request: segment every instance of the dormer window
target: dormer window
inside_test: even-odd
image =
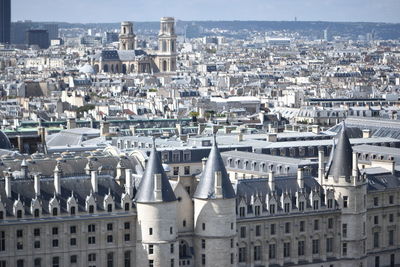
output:
[[[112,204],[108,204],[107,206],[107,210],[108,212],[112,212],[113,208],[112,209]]]
[[[130,207],[129,203],[125,203],[124,207],[125,211],[129,211]]]
[[[40,210],[39,209],[35,209],[34,212],[34,217],[36,218],[40,216]]]
[[[89,210],[87,211],[91,214],[95,213],[94,212],[94,205],[89,205]]]
[[[58,214],[58,210],[55,206],[52,210],[52,214],[53,216],[57,216]]]
[[[71,215],[75,215],[76,213],[76,207],[74,206],[73,205],[70,209],[70,213]]]
[[[304,211],[305,204],[304,201],[300,201],[299,204],[299,211]]]
[[[261,206],[257,205],[255,207],[255,216],[260,216],[260,207]]]
[[[17,218],[22,218],[22,210],[18,209],[17,212]]]

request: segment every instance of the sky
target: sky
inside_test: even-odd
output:
[[[179,20],[239,20],[292,21],[296,16],[298,21],[334,21],[379,22],[400,23],[400,0],[117,0],[12,0],[12,21],[24,20],[43,21],[73,22],[80,23],[97,22],[142,21],[157,21],[164,16],[172,16]]]

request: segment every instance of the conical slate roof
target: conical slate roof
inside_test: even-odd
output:
[[[228,175],[223,161],[218,148],[215,139],[214,144],[211,150],[204,170],[201,176],[200,181],[195,191],[194,198],[203,199],[216,199],[215,190],[215,172],[221,172],[222,177],[221,178],[222,182],[221,187],[222,194],[222,198],[226,199],[235,198],[235,192],[232,185]]]
[[[155,174],[161,174],[161,198],[162,202],[171,202],[176,200],[176,197],[171,186],[167,176],[163,168],[161,161],[155,148],[155,146],[153,143],[153,149],[151,153],[150,157],[147,163],[145,171],[143,175],[135,198],[136,202],[141,203],[155,203],[161,201],[156,201],[155,192],[155,185],[154,178]]]
[[[335,148],[332,153],[333,153],[333,157],[328,170],[328,176],[332,176],[336,182],[341,177],[346,177],[346,180],[350,178],[352,174],[352,158],[353,150],[346,132],[346,128],[343,122],[341,131],[338,134],[338,139],[337,144]]]

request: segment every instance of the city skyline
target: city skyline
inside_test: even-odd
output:
[[[136,1],[134,4],[127,0],[123,0],[116,3],[102,0],[98,1],[91,0],[83,1],[72,0],[67,2],[59,0],[53,1],[44,0],[32,1],[21,0],[12,3],[12,21],[24,20],[69,22],[82,23],[95,23],[116,22],[121,20],[148,21],[155,21],[164,16],[173,16],[180,20],[239,20],[290,21],[296,18],[300,21],[331,21],[399,23],[400,20],[396,11],[400,9],[400,1],[392,0],[377,1],[373,0],[353,0],[349,1],[339,0],[320,1],[316,0],[284,0],[280,1],[270,0],[250,0],[244,3],[237,0],[220,0],[216,1],[206,0],[201,1],[197,0],[191,1],[174,0],[166,2],[159,0],[149,2],[142,0]],[[57,10],[62,10],[65,14],[60,14]]]

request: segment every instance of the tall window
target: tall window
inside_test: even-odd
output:
[[[326,252],[329,253],[333,252],[333,238],[327,238],[326,241]]]
[[[298,256],[304,256],[305,254],[305,242],[304,240],[300,240],[299,242],[298,240]]]
[[[290,233],[291,232],[290,229],[290,222],[286,222],[285,225],[285,233]]]
[[[343,237],[347,237],[347,224],[342,224],[342,235]]]
[[[239,262],[246,262],[246,249],[245,247],[241,247],[240,249],[239,247]]]
[[[246,227],[241,227],[240,230],[240,236],[241,238],[245,238],[246,236]]]
[[[107,267],[112,267],[114,266],[113,262],[114,264],[113,258],[114,260],[114,256],[113,252],[109,252],[107,255]]]
[[[125,251],[124,256],[124,267],[131,267],[131,251]]]
[[[319,248],[320,246],[319,239],[316,239],[312,240],[312,253],[315,254],[319,254]]]
[[[261,246],[254,246],[254,261],[260,261],[261,259],[261,255],[262,251],[261,250]]]
[[[256,225],[256,229],[255,234],[256,236],[260,236],[261,234],[261,225]]]
[[[374,232],[373,239],[374,248],[378,248],[379,246],[379,232]]]
[[[320,220],[316,219],[314,221],[314,230],[317,231],[319,230],[319,221]]]
[[[305,230],[305,221],[300,221],[299,231],[302,232],[306,231]]]
[[[275,259],[276,257],[276,244],[269,244],[269,259]]]
[[[5,241],[5,231],[0,231],[0,251],[4,251],[6,250]]]
[[[52,266],[55,267],[59,267],[60,263],[58,262],[60,262],[60,258],[58,257],[53,257],[52,260]]]
[[[276,225],[275,224],[271,224],[270,227],[270,235],[275,235],[276,233]]]
[[[41,258],[35,258],[34,261],[34,267],[41,267],[42,266],[41,263]]]
[[[343,208],[348,208],[348,196],[343,196]]]
[[[206,255],[204,254],[202,254],[202,265],[205,265],[206,263]]]
[[[388,245],[390,246],[394,245],[394,230],[389,230],[388,235]]]
[[[347,256],[347,243],[343,243],[342,246],[342,254],[343,256]]]
[[[284,245],[283,256],[286,257],[290,257],[290,242],[285,242]]]
[[[245,207],[240,207],[239,210],[239,215],[240,217],[244,217],[245,215]]]

